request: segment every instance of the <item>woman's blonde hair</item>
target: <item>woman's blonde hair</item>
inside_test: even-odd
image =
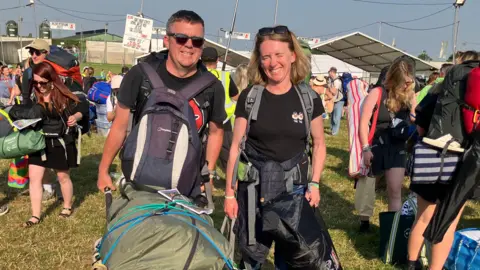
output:
[[[457,64],[460,64],[464,62],[472,60],[476,61],[479,60],[479,56],[477,52],[475,51],[464,51],[466,52],[462,52],[462,53],[457,60]]]
[[[233,80],[239,90],[240,91],[245,90],[248,86],[249,83],[248,78],[248,65],[246,64],[240,64],[236,69],[234,75]]]
[[[407,61],[402,59],[392,64],[389,69],[386,76],[385,83],[385,87],[388,93],[385,104],[388,110],[395,113],[402,109],[406,109],[411,107],[411,101],[416,92],[414,92],[415,86],[415,78],[414,74],[413,69]],[[413,82],[405,88],[406,83],[408,78]]]
[[[291,82],[295,85],[303,82],[310,73],[311,69],[311,65],[309,60],[305,54],[297,38],[293,32],[289,31],[284,34],[279,34],[275,33],[268,35],[256,35],[254,50],[251,57],[248,70],[248,77],[250,82],[253,84],[267,85],[268,79],[261,65],[260,45],[267,40],[273,40],[288,43],[290,51],[295,53],[296,57],[296,61],[292,64],[290,76]]]

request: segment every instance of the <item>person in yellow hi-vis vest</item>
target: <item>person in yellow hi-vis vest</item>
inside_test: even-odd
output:
[[[221,169],[225,171],[229,155],[229,151],[233,136],[233,124],[232,120],[234,116],[236,105],[236,101],[239,95],[239,91],[232,78],[230,72],[222,71],[217,69],[217,66],[219,58],[218,53],[216,49],[212,47],[206,47],[203,51],[201,58],[203,63],[211,73],[215,75],[222,83],[224,87],[225,91],[225,109],[227,116],[224,122],[224,138],[222,148],[219,158]]]

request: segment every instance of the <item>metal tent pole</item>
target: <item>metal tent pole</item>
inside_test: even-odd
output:
[[[232,37],[232,33],[233,33],[236,20],[237,11],[239,0],[236,0],[236,1],[233,18],[230,33],[227,44],[225,55],[224,57],[224,61],[222,67],[222,71],[225,71],[227,59],[227,57],[229,50],[231,42]]]

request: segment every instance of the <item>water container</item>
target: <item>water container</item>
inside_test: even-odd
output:
[[[102,121],[108,122],[107,117],[107,105],[105,104],[95,104],[96,110],[97,119],[98,119]]]
[[[110,132],[111,124],[111,123],[107,121],[104,121],[100,119],[96,119],[95,121],[97,129],[97,133],[104,137],[108,136],[109,130]]]

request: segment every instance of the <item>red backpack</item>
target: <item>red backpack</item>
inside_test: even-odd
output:
[[[58,75],[63,79],[66,86],[73,92],[83,92],[83,83],[78,59],[73,55],[67,51],[59,47],[55,46],[50,46],[50,53],[46,56],[45,62],[49,63],[55,70]]]
[[[463,120],[464,124],[467,134],[470,134],[472,131],[480,129],[478,125],[480,121],[480,66],[471,70],[468,76],[467,85],[465,94],[464,99],[465,105],[462,109]]]

